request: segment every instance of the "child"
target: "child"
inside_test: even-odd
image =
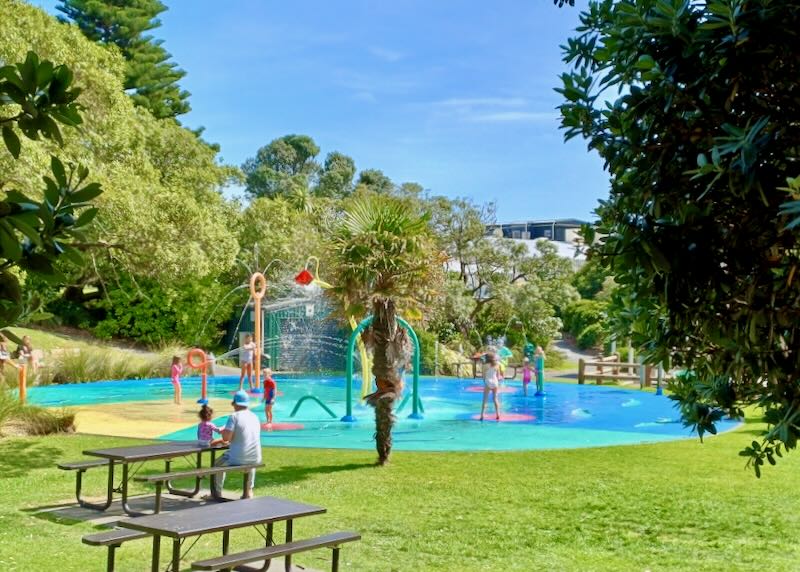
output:
[[[22,363],[26,363],[28,367],[28,371],[34,373],[36,372],[38,366],[32,345],[30,336],[25,335],[22,339],[22,344],[17,346],[15,353],[15,357]]]
[[[489,393],[492,392],[495,409],[496,419],[500,421],[498,397],[499,375],[497,357],[493,354],[487,354],[487,362],[484,371],[484,388],[482,405],[481,409],[480,420],[483,421],[488,397]]]
[[[244,343],[241,347],[240,352],[240,360],[241,370],[239,384],[239,390],[243,390],[243,382],[246,375],[249,388],[252,392],[252,380],[253,370],[252,370],[256,345],[253,341],[253,337],[249,334],[244,337]]]
[[[4,370],[5,363],[10,360],[10,354],[7,345],[8,341],[6,337],[0,332],[0,372],[1,374]]]
[[[537,346],[534,356],[534,370],[536,379],[537,395],[543,395],[544,370],[544,366],[545,354],[541,346]]]
[[[273,421],[273,416],[272,409],[277,393],[277,386],[275,380],[271,377],[272,371],[269,367],[262,370],[264,396],[265,414],[268,425],[271,425]]]
[[[213,439],[213,433],[221,434],[221,429],[210,422],[213,417],[213,409],[204,404],[198,414],[201,421],[198,425],[197,430],[197,439],[207,445],[214,445],[222,442],[222,439]]]
[[[182,387],[181,389],[180,377],[183,372],[183,367],[181,363],[181,356],[175,355],[172,360],[171,373],[171,380],[174,391],[174,404],[180,405],[181,401]]]
[[[533,370],[532,370],[529,358],[525,357],[523,361],[522,379],[524,395],[527,396],[527,392],[528,384],[531,383]]]

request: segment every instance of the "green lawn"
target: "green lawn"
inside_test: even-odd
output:
[[[664,444],[562,451],[507,453],[396,453],[389,468],[372,467],[374,455],[368,452],[288,449],[265,449],[266,470],[259,473],[257,494],[271,494],[327,506],[329,514],[296,522],[296,537],[337,529],[361,530],[363,541],[343,548],[343,569],[368,571],[541,570],[619,571],[706,570],[797,570],[800,559],[797,536],[800,519],[800,457],[792,454],[756,480],[736,454],[755,426],[751,425],[701,444],[695,440]],[[73,476],[54,469],[55,460],[79,458],[81,449],[131,442],[121,439],[73,435],[0,441],[0,567],[9,570],[55,570],[61,572],[103,569],[105,550],[81,545],[80,536],[94,529],[92,525],[35,517],[29,509],[70,500],[74,485]],[[123,546],[119,554],[119,570],[146,570],[150,544],[141,541]],[[233,535],[234,549],[258,546],[256,533],[244,530]],[[220,540],[214,536],[203,540],[193,552],[197,557],[216,555]],[[326,569],[327,551],[299,557],[300,564]],[[88,478],[89,490],[102,490],[102,477]]]

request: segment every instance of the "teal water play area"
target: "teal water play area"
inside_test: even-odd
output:
[[[394,446],[397,450],[420,451],[519,450],[589,447],[665,441],[692,437],[690,431],[682,425],[672,400],[652,393],[618,387],[547,383],[545,396],[523,396],[521,384],[512,382],[501,387],[501,421],[495,421],[491,407],[486,421],[477,421],[482,395],[481,380],[421,377],[420,396],[424,411],[422,419],[409,419],[411,408],[406,404],[397,413],[398,422],[394,432]],[[275,424],[263,427],[262,442],[266,446],[373,449],[374,422],[372,409],[355,401],[353,408],[355,422],[340,421],[345,412],[345,382],[342,376],[304,375],[277,378],[279,395],[274,408]],[[35,387],[30,390],[29,399],[34,404],[55,407],[172,399],[172,388],[168,378]],[[209,378],[208,397],[226,399],[238,386],[238,377]],[[200,395],[200,379],[190,378],[183,383],[186,402]],[[195,427],[191,425],[180,431],[164,435],[162,439],[194,439]],[[329,413],[314,400],[305,400],[292,417],[296,404],[305,396],[313,396],[328,407]],[[250,404],[263,420],[265,415],[256,394]],[[227,411],[217,410],[215,423],[224,424]],[[726,420],[720,429],[728,430],[737,424]],[[360,395],[355,381],[353,394]]]

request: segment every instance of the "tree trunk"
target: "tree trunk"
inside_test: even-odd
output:
[[[376,379],[377,391],[367,397],[367,403],[375,408],[376,430],[376,447],[378,454],[378,463],[383,465],[388,462],[392,444],[391,430],[396,419],[393,412],[395,402],[402,393],[402,381],[400,370],[404,364],[406,354],[405,349],[406,336],[404,330],[398,327],[394,300],[376,297],[373,301],[373,320],[372,324],[373,360],[372,372]]]

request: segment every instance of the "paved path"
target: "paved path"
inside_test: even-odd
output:
[[[555,348],[565,355],[567,361],[576,362],[581,358],[586,359],[593,359],[597,357],[597,350],[582,350],[578,349],[564,340],[556,340],[553,344]]]

